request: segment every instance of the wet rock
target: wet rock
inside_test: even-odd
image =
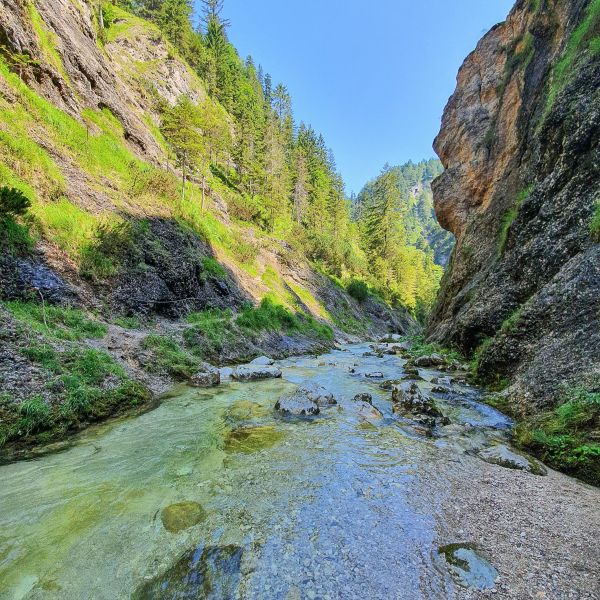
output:
[[[437,384],[445,386],[450,386],[452,382],[452,378],[448,377],[440,377],[436,376],[436,377],[431,378],[430,383],[434,384],[438,385]]]
[[[368,393],[359,393],[354,396],[352,400],[354,401],[352,402],[365,402],[372,405],[373,399],[372,400],[372,395]]]
[[[380,388],[384,390],[392,390],[394,386],[399,385],[401,384],[403,380],[401,379],[396,379],[392,380],[387,380],[383,382],[379,385]]]
[[[400,415],[413,420],[428,427],[433,427],[437,425],[445,425],[450,422],[441,412],[433,399],[422,392],[416,383],[404,383],[398,386],[394,386],[392,392],[393,412]]]
[[[233,429],[227,434],[224,446],[224,450],[229,453],[237,452],[249,454],[271,447],[279,443],[284,436],[282,431],[273,426],[258,426],[250,425]]]
[[[432,393],[445,394],[449,393],[451,390],[447,387],[440,385],[436,385],[431,388]]]
[[[445,358],[438,354],[433,354],[419,357],[414,360],[414,365],[418,367],[422,367],[426,368],[431,367],[438,367],[445,364],[447,362]]]
[[[417,368],[411,363],[406,363],[403,368],[405,375],[412,376],[419,376],[419,372]]]
[[[275,366],[267,365],[246,364],[236,367],[233,371],[231,375],[232,378],[239,381],[253,381],[271,378],[278,378],[282,377],[282,370]]]
[[[369,420],[379,420],[383,418],[383,414],[375,407],[371,403],[364,401],[355,401],[353,408],[357,409],[358,413],[360,417]]]
[[[269,357],[265,356],[261,356],[252,360],[249,364],[252,365],[268,366],[272,365],[276,362],[275,361]]]
[[[284,414],[303,416],[310,416],[319,414],[321,407],[329,406],[337,404],[335,397],[323,387],[316,384],[309,383],[300,387],[292,393],[282,396],[276,404],[275,409]]]
[[[380,343],[400,342],[402,339],[402,335],[398,334],[389,334],[380,339]]]
[[[524,470],[537,475],[547,475],[547,470],[543,465],[531,457],[526,456],[525,454],[519,453],[509,448],[503,444],[498,444],[479,451],[476,455],[486,462],[507,468],[519,470]]]
[[[206,513],[202,506],[196,502],[187,501],[185,502],[177,503],[164,508],[161,513],[161,520],[163,525],[166,530],[172,533],[177,533],[198,524],[206,518]]]
[[[402,381],[425,381],[423,377],[417,373],[418,374],[409,374],[405,375],[402,377]]]
[[[221,379],[221,372],[207,363],[203,363],[199,371],[192,376],[189,381],[189,384],[194,387],[210,387],[219,386]]]
[[[233,545],[226,546],[207,546],[201,553],[199,549],[193,549],[185,553],[183,557],[166,572],[143,584],[132,596],[132,600],[155,600],[159,598],[196,599],[213,599],[236,598],[241,578],[241,566],[243,551],[241,547]]]
[[[382,372],[374,371],[376,372],[371,372],[365,373],[365,377],[373,379],[381,379],[385,376],[384,375]]]

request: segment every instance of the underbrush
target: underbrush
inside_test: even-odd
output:
[[[65,350],[57,350],[53,345],[36,338],[21,348],[22,355],[47,373],[48,382],[44,391],[33,395],[21,402],[15,402],[6,394],[0,401],[0,447],[14,440],[42,443],[61,438],[70,430],[76,430],[90,422],[99,420],[147,402],[150,396],[147,390],[140,384],[130,379],[121,367],[106,353],[98,350],[73,346]]]
[[[188,379],[199,370],[201,361],[195,356],[184,350],[174,338],[155,334],[151,334],[145,338],[142,344],[142,348],[148,351],[150,355],[149,359],[145,363],[146,369],[154,373],[163,374],[165,373],[177,379],[182,380]]]
[[[413,358],[416,358],[433,354],[438,354],[444,357],[449,361],[461,362],[465,360],[458,351],[444,347],[438,344],[425,342],[422,336],[416,335],[418,336],[406,336],[403,340],[409,342],[409,347],[406,351],[407,355]]]
[[[570,474],[595,485],[600,485],[600,380],[590,384],[564,390],[564,401],[553,410],[527,418],[516,426],[515,438],[519,445],[532,451],[551,467]]]

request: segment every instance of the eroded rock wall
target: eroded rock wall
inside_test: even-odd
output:
[[[591,225],[600,196],[600,9],[592,0],[519,0],[505,22],[494,27],[465,61],[458,74],[457,87],[444,112],[442,126],[434,146],[447,170],[434,183],[434,203],[440,223],[455,234],[458,242],[428,329],[430,339],[455,346],[470,355],[478,353],[478,374],[492,383],[512,383],[511,395],[528,406],[551,406],[559,400],[564,385],[572,386],[600,374],[600,245]]]

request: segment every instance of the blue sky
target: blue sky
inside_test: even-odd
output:
[[[324,136],[335,155],[349,192],[358,191],[366,181],[376,175],[385,163],[396,164],[433,156],[432,142],[438,131],[443,108],[454,88],[457,70],[484,32],[505,18],[513,4],[513,0],[327,0],[225,0],[224,17],[231,19],[230,38],[243,57],[249,54],[271,74],[275,83],[281,81],[287,86],[293,98],[295,118],[309,123]]]

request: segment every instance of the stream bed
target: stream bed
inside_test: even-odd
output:
[[[140,416],[111,422],[88,430],[66,451],[0,467],[0,599],[136,599],[231,598],[299,600],[449,598],[457,586],[494,587],[494,566],[467,548],[453,548],[453,555],[439,549],[440,502],[450,494],[445,474],[454,457],[505,439],[510,419],[480,402],[477,390],[454,384],[450,394],[437,394],[436,401],[453,423],[430,437],[392,413],[391,392],[380,389],[381,380],[364,376],[377,370],[387,379],[401,378],[405,361],[394,355],[368,356],[369,345],[349,345],[324,356],[295,358],[279,362],[284,378],[247,383],[228,382],[210,391],[179,387],[156,409]],[[307,382],[318,383],[334,394],[339,403],[313,418],[284,418],[272,409],[280,396]],[[367,392],[384,418],[367,418],[353,408],[352,396]],[[430,378],[443,374],[422,369],[421,388],[431,390]],[[474,578],[467,577],[474,564]]]

